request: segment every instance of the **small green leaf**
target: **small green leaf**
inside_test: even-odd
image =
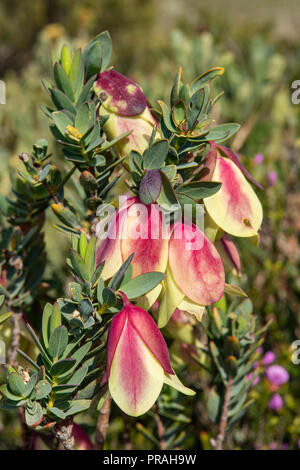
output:
[[[7,319],[11,317],[13,312],[10,311],[0,315],[0,324],[5,322]]]
[[[70,252],[70,256],[71,262],[75,272],[78,277],[85,281],[89,281],[90,280],[90,276],[87,265],[86,264],[80,255],[75,251],[71,249]]]
[[[83,320],[84,321],[85,321],[92,315],[93,311],[93,306],[90,300],[88,299],[82,299],[79,303],[78,305],[78,309],[80,313]]]
[[[157,285],[164,279],[165,275],[159,272],[148,272],[136,277],[125,284],[120,286],[120,290],[129,298],[127,299],[133,299],[141,296],[153,289]]]
[[[76,115],[76,109],[73,104],[71,100],[68,97],[68,96],[58,89],[54,88],[52,88],[51,93],[51,97],[54,104],[58,110],[65,110],[70,112],[71,114]]]
[[[144,168],[149,170],[156,169],[160,169],[164,162],[168,154],[169,144],[167,139],[163,139],[155,142],[152,146],[144,151],[143,156],[143,162]]]
[[[23,380],[21,376],[17,373],[13,373],[9,375],[8,384],[10,390],[13,394],[18,396],[21,397],[25,391],[26,389],[26,385]]]
[[[47,409],[56,417],[60,419],[65,419],[66,417],[66,416],[65,412],[56,407],[48,407]]]
[[[3,395],[10,400],[15,401],[20,401],[20,395],[16,395],[11,392],[8,388],[6,384],[0,386],[0,390]]]
[[[100,42],[96,41],[91,43],[86,47],[86,48],[83,53],[83,58],[85,63],[85,67],[86,79],[89,79],[92,75],[97,74],[101,71],[100,70],[102,62],[102,50]]]
[[[70,71],[69,77],[75,97],[75,100],[79,95],[83,85],[84,79],[84,66],[80,50],[78,50],[73,59],[72,64]]]
[[[90,407],[91,401],[92,400],[73,400],[70,408],[65,412],[66,416],[69,416],[86,410]]]
[[[73,102],[74,102],[74,95],[70,81],[66,72],[64,68],[61,64],[57,63],[54,66],[54,76],[56,83],[57,87],[68,96],[69,99]]]
[[[198,89],[202,87],[204,83],[206,83],[211,80],[217,76],[223,75],[224,71],[224,67],[214,67],[199,76],[195,79],[193,81],[190,88],[192,94],[196,92]]]
[[[164,172],[160,171],[160,172],[162,179],[162,186],[160,194],[157,200],[158,204],[165,210],[172,211],[172,212],[180,208],[179,202],[178,201],[174,190],[171,183],[168,178]]]
[[[70,117],[66,115],[63,111],[57,111],[52,113],[52,118],[56,126],[62,135],[63,136],[66,134],[66,130],[67,126],[73,126],[74,124]]]
[[[213,182],[194,182],[181,187],[177,188],[176,193],[181,195],[185,195],[195,200],[199,200],[211,196],[219,191],[223,183]]]
[[[26,385],[25,392],[24,390],[23,397],[25,398],[29,396],[33,390],[36,384],[38,377],[38,375],[37,374],[33,374],[30,378]]]
[[[40,380],[37,384],[35,390],[35,398],[38,400],[40,400],[47,397],[50,393],[51,391],[51,387],[50,383],[46,380]]]
[[[106,286],[103,290],[102,294],[103,298],[103,303],[108,306],[112,306],[116,304],[117,299],[116,296],[114,292],[111,288],[107,287]]]
[[[25,409],[25,418],[26,424],[30,427],[34,427],[36,426],[42,421],[43,417],[43,411],[41,406],[39,403],[35,402],[34,414],[33,412],[32,414],[26,406]]]
[[[209,417],[213,423],[215,423],[219,414],[219,412],[221,401],[220,397],[213,388],[209,392],[208,396],[207,405],[207,410]]]
[[[79,222],[76,216],[72,211],[65,207],[61,204],[52,204],[52,209],[55,214],[59,219],[60,220],[69,227],[73,228],[77,228],[79,226]]]
[[[51,373],[53,377],[56,377],[66,373],[75,365],[76,361],[75,359],[69,358],[65,358],[67,359],[62,359],[54,363],[52,367],[51,368]]]
[[[57,327],[61,326],[62,321],[61,318],[61,314],[57,300],[54,305],[53,305],[51,317],[50,316],[49,334],[51,335]]]
[[[50,337],[48,350],[52,358],[60,358],[63,354],[68,343],[68,333],[67,328],[63,325],[58,327],[53,331],[53,332]]]

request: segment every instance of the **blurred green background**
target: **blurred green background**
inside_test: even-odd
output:
[[[0,77],[6,83],[6,105],[0,105],[0,178],[1,192],[8,193],[10,189],[9,174],[19,166],[18,155],[21,151],[28,151],[37,139],[43,137],[47,139],[59,163],[60,153],[53,145],[47,122],[40,109],[41,104],[48,101],[41,80],[50,76],[50,58],[58,53],[65,42],[73,48],[83,47],[94,35],[104,30],[110,30],[114,48],[113,63],[116,69],[139,82],[152,103],[168,96],[173,78],[179,66],[183,66],[184,79],[188,81],[212,66],[225,66],[225,74],[214,82],[214,92],[224,91],[224,96],[215,107],[213,117],[219,122],[237,121],[243,126],[231,143],[232,148],[241,153],[244,165],[266,189],[258,192],[263,204],[265,213],[259,248],[242,239],[239,244],[244,269],[241,284],[253,301],[256,313],[261,323],[273,318],[264,349],[275,352],[276,363],[286,367],[291,379],[282,389],[283,407],[277,412],[268,409],[267,404],[272,392],[263,377],[251,393],[257,400],[233,436],[233,445],[245,448],[298,448],[300,441],[300,367],[291,362],[292,342],[300,336],[300,270],[300,173],[298,164],[300,141],[300,106],[291,103],[291,83],[300,77],[300,12],[298,0],[264,0],[195,1],[191,0],[95,0],[76,2],[68,0],[22,0],[2,0],[0,6]],[[61,273],[65,239],[51,228],[51,214],[47,240],[51,269]],[[6,448],[19,437],[17,425],[6,415],[0,423],[0,447]],[[117,421],[112,424],[110,438],[112,443],[117,443],[120,430]],[[198,437],[202,447],[209,447],[209,432],[204,432]],[[61,251],[57,250],[58,238],[61,242]]]

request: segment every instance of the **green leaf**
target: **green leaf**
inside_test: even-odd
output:
[[[143,156],[143,162],[144,168],[149,170],[156,169],[160,169],[164,162],[168,154],[169,144],[167,139],[163,139],[155,142],[152,146],[144,151]]]
[[[69,416],[86,410],[90,407],[91,403],[91,400],[73,400],[70,408],[65,412],[66,416]]]
[[[35,398],[38,400],[40,400],[47,397],[50,394],[51,390],[51,384],[46,380],[40,380],[37,384],[35,390]]]
[[[134,256],[134,253],[132,253],[125,261],[122,265],[118,271],[113,277],[110,282],[108,286],[115,290],[117,290],[118,289],[125,274],[129,267]]]
[[[10,390],[13,394],[18,396],[21,397],[25,391],[26,389],[26,385],[23,380],[21,376],[17,373],[13,373],[9,375],[8,384]]]
[[[79,302],[78,307],[78,309],[81,314],[83,321],[85,321],[92,315],[93,311],[93,306],[90,300],[88,299],[83,299]]]
[[[91,91],[91,88],[96,78],[96,75],[93,75],[86,83],[82,89],[82,91],[81,91],[76,104],[76,107],[79,108],[79,106],[87,100]]]
[[[13,312],[11,311],[0,315],[0,324],[4,323],[7,319],[11,317]]]
[[[179,99],[180,84],[181,80],[182,71],[182,67],[180,67],[176,75],[173,87],[172,87],[170,99],[171,105],[172,107],[176,105],[178,103]]]
[[[85,63],[85,69],[86,79],[89,79],[92,75],[97,74],[101,71],[100,70],[102,62],[102,50],[101,45],[99,41],[95,41],[95,42],[90,43],[85,49],[83,53],[83,59]]]
[[[129,298],[127,299],[133,299],[141,296],[153,289],[157,285],[165,278],[165,274],[158,272],[148,272],[136,277],[125,284],[120,286],[120,290]]]
[[[67,346],[68,342],[68,332],[67,328],[63,325],[58,327],[57,327],[50,336],[49,345],[48,351],[52,358],[60,358],[63,354]]]
[[[206,83],[211,80],[217,76],[223,75],[224,71],[224,67],[214,67],[204,73],[192,81],[190,88],[192,94],[196,92],[198,89],[202,87],[204,83]]]
[[[75,301],[79,302],[81,300],[82,296],[82,287],[79,283],[73,282],[72,281],[69,285],[69,289],[72,294],[73,297]]]
[[[43,417],[43,411],[41,405],[37,402],[35,402],[34,413],[31,413],[27,407],[25,409],[25,418],[26,424],[30,427],[34,427],[36,426],[42,421]]]
[[[76,360],[71,358],[65,358],[67,359],[62,359],[54,363],[52,367],[51,368],[51,373],[53,377],[57,377],[68,372],[74,366],[76,362]]]
[[[61,314],[57,300],[53,306],[52,311],[52,313],[50,319],[49,331],[49,335],[51,335],[57,327],[61,326],[62,321],[61,318]]]
[[[157,200],[158,203],[164,210],[173,211],[180,208],[179,203],[177,199],[176,194],[173,188],[171,183],[168,178],[164,172],[160,171],[160,172],[162,179],[162,185],[160,194]]]
[[[96,239],[95,237],[92,237],[88,245],[84,259],[86,266],[88,267],[89,279],[91,279],[92,275],[94,272],[96,268],[96,255],[95,251]]]
[[[74,95],[72,87],[68,76],[65,70],[61,64],[57,63],[55,63],[54,68],[54,76],[56,83],[57,87],[68,96],[69,99],[73,102],[74,102]]]
[[[54,88],[52,88],[51,93],[51,97],[54,104],[58,110],[66,110],[75,115],[76,113],[76,109],[74,106],[72,102],[68,97],[68,96],[58,89]]]
[[[30,326],[27,322],[26,327],[34,342],[38,348],[46,362],[49,364],[47,365],[51,365],[51,362],[49,357],[46,351],[43,347],[34,331],[31,326]],[[23,354],[20,350],[19,352],[18,350],[19,354],[23,355],[24,353]]]
[[[170,112],[166,104],[162,101],[158,101],[159,106],[160,105],[162,112],[162,117],[165,125],[169,131],[174,133],[177,132],[177,129],[172,120],[172,117]]]
[[[61,204],[52,204],[52,209],[55,214],[63,223],[72,228],[75,228],[79,226],[79,222],[75,214],[67,208],[65,207]]]
[[[61,59],[60,61],[62,66],[67,74],[69,75],[72,63],[72,59],[71,54],[67,46],[65,44],[62,48],[61,53]]]
[[[112,306],[116,304],[117,299],[116,296],[114,292],[111,288],[107,287],[106,286],[103,290],[102,294],[103,298],[103,303],[108,306]]]
[[[40,370],[37,364],[28,356],[22,351],[18,349],[17,350],[18,354],[30,364],[33,368],[34,369],[37,371],[39,371]]]
[[[85,103],[82,103],[77,112],[75,120],[75,127],[83,134],[85,134],[93,124],[91,110],[88,102],[83,102]]]
[[[75,100],[79,96],[84,80],[84,66],[82,58],[81,52],[82,51],[78,50],[73,59],[72,64],[70,71],[69,77],[75,97]]]
[[[0,386],[0,390],[3,395],[10,400],[15,401],[20,401],[20,395],[16,395],[11,392],[8,388],[6,384]]]
[[[214,424],[218,418],[221,401],[220,397],[214,389],[210,389],[208,396],[207,405],[207,410],[209,417]]]
[[[67,372],[63,374],[59,377],[59,381],[60,383],[64,383],[64,382],[69,376],[72,371],[75,370],[78,365],[83,362],[83,360],[89,351],[92,345],[91,341],[82,346],[77,350],[73,354],[71,358],[76,360],[76,361],[72,368]]]
[[[38,375],[37,374],[33,374],[30,378],[26,385],[25,392],[24,390],[23,397],[25,398],[29,396],[33,390],[36,384],[38,377]]]
[[[52,113],[52,118],[56,126],[62,135],[63,136],[65,135],[67,126],[73,126],[74,124],[70,117],[66,115],[63,111],[56,111]]]
[[[72,249],[70,251],[70,256],[71,262],[75,272],[78,277],[85,281],[89,281],[90,280],[90,276],[88,268],[86,264],[82,258],[77,252]]]
[[[65,412],[56,407],[48,407],[47,409],[56,417],[60,419],[65,419],[66,417],[66,416]]]
[[[110,62],[112,53],[112,43],[110,35],[108,31],[105,31],[101,33],[100,34],[97,38],[100,42],[102,51],[102,59],[101,72],[105,71],[107,68]]]
[[[239,124],[233,123],[226,123],[228,124],[224,124],[218,125],[211,129],[209,131],[205,136],[205,140],[208,141],[216,141],[219,143],[226,140],[230,138],[239,130],[240,126]]]
[[[193,94],[189,102],[189,106],[188,107],[189,111],[188,122],[188,128],[191,129],[196,125],[198,121],[200,116],[205,113],[208,101],[209,95],[209,86],[205,86],[201,88]]]
[[[187,196],[195,200],[199,200],[211,196],[219,191],[223,183],[213,182],[194,182],[196,183],[191,183],[181,187],[177,188],[176,193]]]

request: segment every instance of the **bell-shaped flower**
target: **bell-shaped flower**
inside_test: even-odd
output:
[[[131,134],[127,138],[123,139],[117,144],[119,151],[122,156],[130,153],[131,150],[135,150],[141,153],[149,146],[149,141],[156,121],[149,109],[145,95],[139,86],[134,82],[125,76],[113,70],[109,70],[99,74],[96,82],[94,86],[94,90],[101,102],[100,113],[101,116],[109,115],[109,119],[104,126],[104,130],[110,140],[111,140],[131,130]]]
[[[144,273],[156,271],[164,273],[166,269],[168,256],[168,242],[166,230],[161,212],[156,204],[146,205],[140,202],[137,197],[133,197],[126,200],[113,217],[105,234],[105,238],[101,241],[97,249],[96,260],[97,266],[105,261],[102,276],[104,280],[111,278],[118,270],[129,256],[134,252],[134,256],[131,263],[133,278]],[[158,285],[145,296],[144,308],[149,308],[154,302],[160,293],[161,285]]]
[[[164,382],[184,393],[192,395],[193,391],[183,386],[175,374],[171,366],[168,349],[163,337],[151,315],[144,310],[130,303],[125,294],[121,293],[123,301],[123,309],[113,317],[109,330],[107,344],[107,362],[106,373],[102,383],[108,382],[109,391],[113,399],[124,412],[131,416],[138,416],[148,411],[158,398]]]
[[[219,228],[232,235],[240,237],[250,237],[257,236],[257,234],[262,222],[263,213],[261,204],[256,194],[236,164],[228,158],[218,156],[216,161],[216,165],[212,177],[212,181],[221,182],[222,186],[218,192],[211,196],[204,199],[205,207],[209,215]]]
[[[158,323],[159,327],[165,326],[176,308],[194,314],[200,322],[205,307],[218,301],[223,295],[225,283],[225,278],[224,267],[220,256],[215,246],[201,230],[194,224],[183,224],[178,222],[174,224],[169,241],[168,260],[168,265],[164,282],[163,292],[160,301],[159,318]]]

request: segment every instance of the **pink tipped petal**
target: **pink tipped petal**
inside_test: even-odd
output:
[[[262,207],[258,198],[249,183],[235,164],[231,160],[222,157],[218,157],[213,177],[213,181],[217,181],[222,183],[221,189],[214,195],[204,199],[204,203],[209,215],[219,227],[226,232],[238,237],[251,237],[256,235],[262,223]]]
[[[120,208],[115,215],[113,215],[110,221],[106,236],[103,240],[101,240],[97,248],[96,257],[96,263],[98,267],[103,261],[105,262],[103,270],[101,274],[104,280],[111,278],[118,270],[122,266],[123,262],[121,251],[121,239],[120,237],[127,213],[127,208],[131,206],[138,198],[128,198]]]
[[[141,89],[136,83],[125,76],[113,70],[109,70],[99,74],[97,81],[94,88],[107,109],[122,116],[135,116],[141,114],[146,107],[146,99]]]
[[[178,286],[188,299],[202,306],[209,305],[219,300],[224,293],[225,276],[223,264],[221,258],[212,242],[194,225],[176,223],[174,227],[170,240],[169,247],[169,262],[171,271],[175,281]]]
[[[230,149],[224,146],[222,146],[218,145],[218,147],[224,155],[234,162],[244,175],[249,181],[260,189],[262,190],[264,189],[252,176],[241,163],[237,155]]]
[[[141,203],[137,203],[130,206],[127,213],[126,222],[123,227],[122,233],[121,250],[123,260],[127,259],[130,254],[135,253],[132,263],[133,278],[141,274],[154,271],[165,272],[167,264],[168,248],[168,239],[163,239],[164,229],[162,216],[158,209],[158,206],[154,204],[147,206]]]
[[[123,332],[117,346],[110,370],[109,385],[109,389],[113,399],[124,412],[131,416],[138,416],[148,411],[153,405],[157,399],[163,386],[164,376],[163,368],[145,345],[134,327],[132,326],[127,318]]]
[[[102,384],[106,382],[110,374],[111,366],[114,356],[126,322],[127,318],[126,312],[122,311],[113,317],[113,319],[110,325],[108,336],[107,345],[107,354],[106,363],[107,361],[105,377],[104,379],[103,377]]]
[[[218,246],[220,246],[220,253],[222,258],[225,265],[229,266],[230,269],[234,269],[238,274],[241,274],[241,261],[238,249],[237,248],[233,241],[225,234],[219,239]]]
[[[131,305],[130,309],[130,313],[128,313],[129,318],[129,322],[139,335],[141,339],[161,365],[166,373],[173,374],[172,368],[171,367],[168,349],[164,339],[161,333],[156,324],[152,318],[147,312],[140,308]]]

